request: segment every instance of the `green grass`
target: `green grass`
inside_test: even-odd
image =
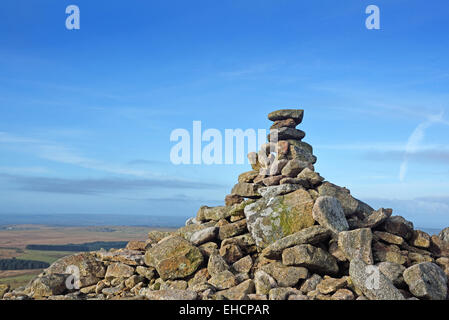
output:
[[[34,273],[26,274],[17,276],[2,278],[0,278],[0,284],[9,284],[12,289],[17,288],[23,286],[24,286],[30,282],[30,280],[34,278],[38,274],[42,271],[39,270],[35,270],[37,271]]]
[[[50,264],[62,257],[69,255],[75,254],[75,252],[57,251],[51,251],[29,250],[25,250],[23,254],[16,257],[16,259],[33,260],[46,262]],[[31,271],[26,274],[8,277],[0,278],[0,284],[10,284],[11,288],[15,288],[23,286],[27,284],[33,278],[43,270],[37,269],[35,271]]]
[[[30,250],[25,250],[24,254],[21,255],[16,258],[18,259],[31,260],[47,262],[47,263],[51,264],[55,261],[62,257],[75,254],[77,252],[61,251],[52,251]]]

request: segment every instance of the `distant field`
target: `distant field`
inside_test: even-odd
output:
[[[20,225],[10,227],[13,229],[6,229],[0,230],[0,255],[6,248],[23,249],[30,244],[56,244],[81,243],[97,241],[118,241],[143,240],[147,238],[147,233],[152,228],[142,227],[137,227],[117,226],[109,227],[105,226],[97,227],[59,227],[39,225]],[[11,253],[4,252],[2,253],[11,255]]]
[[[63,227],[59,227],[40,225],[14,225],[0,230],[0,259],[9,259],[14,257],[18,259],[41,261],[51,264],[58,259],[64,256],[73,254],[76,252],[61,251],[28,250],[25,246],[33,244],[51,244],[60,245],[72,243],[75,244],[98,241],[119,241],[142,240],[147,239],[147,235],[150,230],[161,230],[168,231],[174,229],[164,228],[132,227],[124,226]],[[41,272],[41,269],[33,270],[0,270],[0,284],[6,283],[15,288],[27,284],[33,277]]]
[[[12,287],[10,288],[15,288],[26,285],[32,278],[39,274],[42,270],[38,269],[34,269],[36,270],[18,270],[0,271],[0,284],[8,284]]]
[[[30,260],[41,261],[46,262],[50,264],[62,257],[69,255],[74,254],[74,252],[64,251],[51,251],[29,250],[25,250],[25,252],[21,255],[16,258],[19,259]]]

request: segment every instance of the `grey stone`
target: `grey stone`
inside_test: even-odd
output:
[[[245,207],[244,211],[247,221],[247,227],[259,247],[264,248],[274,242],[298,231],[305,228],[312,226],[315,222],[312,216],[312,210],[314,202],[307,190],[300,189],[285,195],[272,198],[263,198]]]
[[[208,282],[209,283],[219,290],[221,290],[228,289],[237,285],[237,281],[233,273],[228,270],[226,270],[212,275]]]
[[[374,263],[371,246],[372,240],[372,231],[368,228],[361,229],[356,229],[356,230],[340,232],[338,236],[338,246],[348,260],[359,259],[363,260],[367,264],[372,264]]]
[[[320,196],[331,196],[337,198],[340,202],[344,211],[346,216],[352,215],[358,212],[368,215],[371,214],[374,209],[359,200],[356,199],[350,195],[350,191],[348,189],[344,188],[338,186],[328,182],[325,182],[318,187],[318,191]]]
[[[326,196],[320,196],[315,202],[312,212],[313,218],[322,226],[332,231],[333,233],[338,234],[339,232],[348,230],[349,227],[344,213],[340,203],[337,198]]]
[[[381,209],[374,211],[363,219],[357,226],[357,228],[375,228],[380,225],[388,219],[392,214],[392,209],[387,209],[381,208]]]
[[[289,248],[284,250],[282,254],[282,262],[284,265],[291,266],[291,265],[300,266],[304,267],[314,272],[324,274],[334,274],[338,273],[339,269],[336,259],[331,255],[327,252],[321,248],[315,247],[309,244],[305,244]]]
[[[145,252],[145,263],[149,266],[155,267],[162,280],[172,280],[186,277],[194,273],[203,262],[203,257],[199,249],[183,238],[176,236],[160,242]]]
[[[105,276],[106,281],[107,280],[111,280],[113,278],[127,278],[133,275],[135,271],[134,267],[121,263],[113,263],[108,266]]]
[[[235,262],[232,266],[232,267],[236,272],[243,273],[249,273],[253,265],[253,261],[250,255],[248,255]]]
[[[387,219],[383,225],[383,229],[388,232],[394,234],[403,238],[407,240],[411,239],[413,235],[413,223],[409,221],[408,221],[401,216],[392,216]]]
[[[323,278],[319,275],[317,274],[313,274],[312,276],[305,281],[304,282],[301,286],[300,289],[300,291],[307,294],[307,293],[312,291],[316,289],[317,285],[321,282]]]
[[[218,254],[211,254],[208,261],[207,269],[210,275],[218,274],[219,273],[224,271],[229,270],[229,266],[223,258],[223,257]]]
[[[257,184],[253,183],[247,183],[241,182],[243,183],[237,183],[233,188],[231,192],[231,194],[232,194],[238,195],[245,198],[260,198],[260,194],[259,194],[258,190],[261,186]]]
[[[355,287],[362,292],[365,296],[371,300],[406,300],[402,294],[384,274],[380,272],[376,266],[369,265],[358,259],[354,259],[350,261],[349,275]]]
[[[283,250],[290,247],[303,244],[316,244],[327,239],[332,234],[329,230],[321,226],[316,225],[303,229],[293,234],[278,240],[267,247],[262,251],[262,255],[268,258],[275,259],[280,258]]]
[[[294,288],[280,287],[276,288],[274,288],[270,290],[269,295],[269,300],[287,300],[290,296],[294,295],[295,296],[301,295],[300,291]]]
[[[218,221],[222,219],[225,219],[231,216],[231,211],[232,207],[220,206],[215,207],[201,206],[197,213],[196,219],[201,222],[204,221],[209,220]]]
[[[300,185],[294,184],[281,184],[283,185],[275,186],[263,187],[259,189],[259,193],[265,198],[272,198],[280,195],[284,195],[295,191],[302,188]]]
[[[196,232],[191,236],[190,241],[191,242],[195,245],[200,245],[204,243],[209,242],[215,239],[217,235],[218,229],[217,227],[210,227],[203,229]]]
[[[282,170],[281,174],[286,177],[290,177],[295,178],[303,169],[307,168],[310,164],[309,162],[303,161],[296,159],[291,159],[293,160],[289,160]]]
[[[32,280],[28,286],[31,296],[38,299],[42,297],[47,297],[61,294],[67,290],[65,283],[67,275],[57,274],[52,274],[42,275],[42,274],[33,280]]]
[[[259,270],[260,271],[256,271],[254,278],[255,287],[256,291],[256,294],[268,294],[272,288],[276,288],[277,284],[274,278],[272,277],[267,273],[265,271]]]
[[[102,279],[105,275],[106,269],[103,263],[97,259],[93,253],[80,253],[78,254],[70,255],[59,259],[52,263],[45,271],[46,274],[63,274],[70,275],[69,269],[74,267],[78,268],[79,272],[79,284],[81,288],[95,284]],[[71,267],[68,269],[69,266],[73,266]]]
[[[300,141],[301,140],[305,137],[305,133],[304,131],[293,128],[287,127],[282,127],[282,128],[270,130],[270,134],[266,138],[271,142],[276,142],[280,140],[285,140],[292,139]]]
[[[317,160],[316,156],[315,156],[305,149],[299,147],[295,145],[291,145],[289,146],[290,156],[291,158],[314,164]]]
[[[449,227],[448,227],[444,229],[440,232],[438,236],[441,240],[445,242],[449,242]]]
[[[216,295],[217,299],[222,300],[246,300],[248,299],[248,295],[251,294],[255,293],[255,285],[253,280],[249,279],[232,288],[225,290],[219,291]]]
[[[412,266],[406,269],[403,274],[405,282],[408,284],[410,291],[415,297],[433,300],[445,300],[447,296],[447,277],[443,270],[437,265],[431,262],[424,262]]]
[[[304,115],[304,110],[300,109],[281,109],[272,112],[268,114],[268,119],[272,121],[279,121],[284,120],[293,119],[297,125],[301,123]]]
[[[139,293],[140,295],[144,295],[145,296],[150,300],[196,300],[198,296],[196,292],[195,291],[187,290],[179,290],[175,289],[167,290],[149,290],[149,288],[142,288]]]
[[[219,228],[219,239],[222,240],[236,236],[241,234],[245,232],[247,232],[247,226],[246,221],[247,220],[244,219],[231,223],[224,225]]]
[[[260,270],[264,271],[274,278],[280,287],[294,287],[302,279],[306,279],[308,276],[308,271],[306,268],[302,267],[286,266],[279,262],[274,262],[268,264],[261,267]]]
[[[297,176],[297,178],[307,180],[312,187],[314,187],[322,183],[324,179],[324,178],[320,176],[317,172],[314,171],[309,168],[304,168]]]
[[[403,272],[407,269],[403,266],[399,264],[391,262],[382,262],[377,264],[379,271],[383,273],[387,278],[391,280],[394,285],[399,288],[404,286],[405,282],[404,283]]]

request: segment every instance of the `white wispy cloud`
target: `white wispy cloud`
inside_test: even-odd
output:
[[[0,132],[0,144],[8,144],[16,147],[19,146],[22,152],[31,153],[39,158],[52,161],[100,171],[116,174],[128,175],[140,177],[153,177],[156,175],[151,172],[146,170],[139,170],[118,164],[113,164],[98,160],[83,156],[80,152],[66,146],[54,142],[26,137],[14,135],[4,132]]]
[[[399,142],[395,143],[387,142],[367,142],[365,143],[359,143],[327,144],[315,145],[313,149],[341,150],[354,151],[366,151],[397,152],[406,152],[407,146]],[[415,146],[416,152],[420,151],[439,150],[449,150],[449,146],[440,144],[427,144],[425,145],[419,145]]]
[[[263,73],[276,70],[275,69],[278,64],[272,63],[263,63],[259,64],[256,64],[244,67],[243,68],[230,71],[224,71],[219,73],[220,76],[233,77],[237,77],[255,74]]]
[[[425,133],[428,128],[437,123],[449,125],[449,122],[443,119],[443,112],[436,115],[428,115],[426,121],[420,123],[413,131],[409,137],[405,147],[405,152],[403,161],[400,165],[399,174],[399,179],[401,182],[404,181],[408,170],[409,155],[418,152],[420,146],[423,142],[425,137]]]
[[[0,174],[28,174],[46,174],[50,172],[49,168],[35,166],[29,167],[25,167],[5,166],[0,166]]]

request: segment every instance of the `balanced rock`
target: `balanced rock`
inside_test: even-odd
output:
[[[297,122],[293,119],[292,118],[288,118],[288,119],[274,121],[273,125],[270,127],[270,131],[272,129],[278,129],[282,127],[287,127],[294,128],[297,126]]]
[[[272,112],[268,114],[268,119],[272,121],[276,121],[292,119],[294,120],[296,125],[300,124],[303,120],[304,110],[300,109],[281,109]]]
[[[304,131],[293,128],[287,127],[282,127],[282,128],[270,130],[270,134],[268,134],[267,139],[268,141],[272,142],[276,142],[280,140],[287,140],[292,139],[300,141],[301,140],[305,137],[305,133]]]

